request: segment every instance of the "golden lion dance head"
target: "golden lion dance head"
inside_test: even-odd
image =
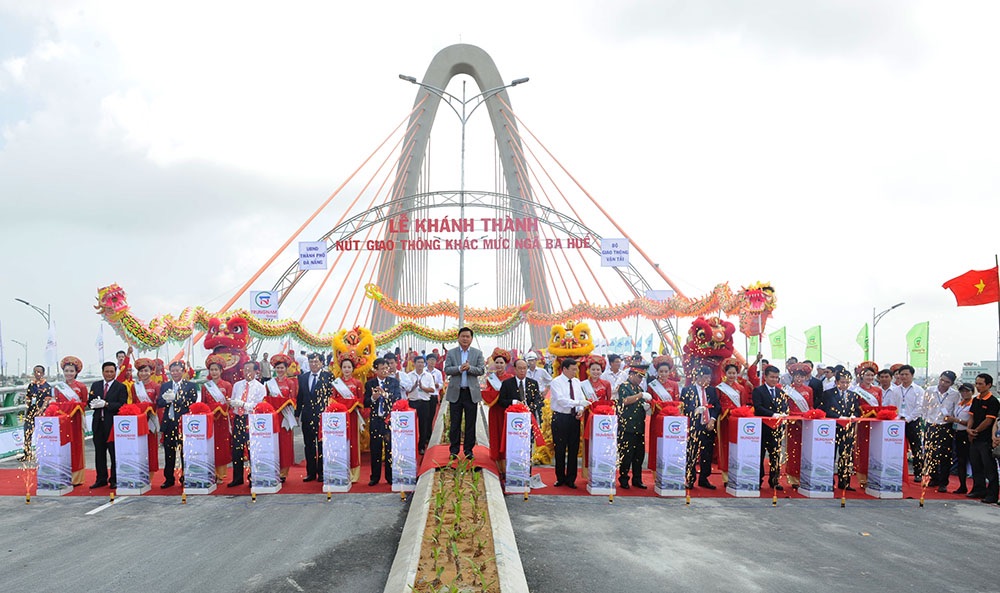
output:
[[[556,325],[551,328],[551,336],[548,348],[548,352],[557,357],[583,357],[588,355],[594,350],[594,345],[591,332],[588,324],[584,322],[567,321],[564,325]]]
[[[356,327],[349,330],[343,329],[336,333],[333,339],[334,359],[333,372],[339,378],[341,374],[341,361],[345,359],[351,360],[354,366],[353,376],[362,381],[366,380],[372,370],[374,361],[376,357],[376,345],[373,333],[368,328]]]

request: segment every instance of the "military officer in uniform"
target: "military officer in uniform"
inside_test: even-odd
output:
[[[641,387],[648,365],[642,364],[633,364],[629,368],[627,381],[621,384],[617,391],[618,437],[619,466],[620,470],[619,483],[623,489],[630,489],[629,474],[630,468],[632,473],[632,485],[642,489],[648,488],[642,481],[642,468],[645,455],[645,418],[651,396]]]

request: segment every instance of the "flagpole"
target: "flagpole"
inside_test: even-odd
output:
[[[998,312],[998,325],[997,348],[997,362],[995,370],[995,376],[1000,376],[1000,298],[997,302]],[[1000,258],[996,252],[995,254],[995,268],[997,271],[997,277],[998,285],[1000,285]]]

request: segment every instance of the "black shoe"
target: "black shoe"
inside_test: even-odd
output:
[[[316,477],[314,476],[306,476],[303,478],[303,482],[310,482],[316,480]]]
[[[633,486],[640,489],[644,489],[644,490],[648,488],[645,484],[641,482],[637,482],[633,481],[631,486]]]
[[[704,488],[711,490],[715,490],[718,488],[712,484],[707,480],[702,480],[698,482],[698,486]]]
[[[984,498],[980,501],[986,504],[997,504],[998,502],[998,498],[994,497],[995,498]]]
[[[109,482],[109,488],[112,489],[116,489],[117,487],[117,486],[116,482]]]
[[[90,489],[94,489],[106,487],[109,483],[105,481],[99,481],[89,486]]]
[[[453,453],[451,455],[450,453],[449,460],[452,461],[457,460],[458,456],[457,454]]]
[[[565,484],[568,487],[572,489],[576,489],[578,488],[575,482],[569,482]]]
[[[855,488],[849,485],[842,489],[849,492],[855,492],[856,490]]]
[[[227,487],[231,488],[243,485],[244,481],[241,479],[234,479],[234,480],[227,484]]]
[[[930,480],[927,484],[928,489],[929,488],[936,488],[940,486],[940,482],[937,480]]]
[[[465,459],[468,460],[473,460],[474,458],[474,454],[472,453],[466,453],[465,455]]]
[[[986,496],[986,492],[984,491],[978,490],[974,490],[966,494],[967,498],[980,498],[980,499]]]
[[[561,480],[557,480],[554,484],[553,486],[556,487],[560,487],[564,485],[565,483]]]
[[[371,479],[368,484],[369,487],[375,486],[380,481],[377,479]]]
[[[774,484],[770,486],[776,491],[783,491],[784,489],[782,485],[778,484]]]
[[[947,493],[948,491],[948,489],[946,485],[942,485],[937,488],[937,492],[942,493]]]
[[[324,477],[323,475],[319,475],[316,477],[316,481],[320,482],[320,483],[324,482]]]
[[[623,489],[630,489],[629,481],[625,480],[619,480],[620,487]]]
[[[967,488],[964,486],[962,486],[957,489],[953,491],[952,492],[952,493],[957,494],[964,494],[968,492]]]
[[[175,481],[173,480],[167,480],[161,485],[161,489],[165,489],[173,487],[175,485]]]

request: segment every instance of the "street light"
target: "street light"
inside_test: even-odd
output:
[[[875,328],[880,320],[891,311],[905,304],[904,302],[900,302],[885,310],[877,314],[875,312],[875,308],[873,308],[873,318],[872,329],[870,338],[871,356],[871,360],[875,361]]]
[[[15,298],[14,300],[18,302],[22,303],[38,312],[43,318],[46,321],[47,327],[51,328],[51,305],[49,304],[46,309],[42,309],[38,307],[23,299]]]
[[[400,79],[419,86],[427,91],[436,95],[448,105],[460,120],[461,126],[460,208],[460,219],[464,220],[465,206],[464,192],[465,184],[465,154],[466,124],[478,107],[504,90],[530,81],[528,77],[518,78],[505,85],[488,89],[470,98],[466,99],[466,79],[462,83],[463,89],[461,98],[451,94],[444,90],[418,81],[415,77],[399,74]],[[463,227],[460,231],[460,274],[459,283],[458,324],[460,328],[464,326],[464,312],[465,258],[464,249],[465,231]],[[472,108],[467,110],[468,105],[476,100]],[[462,107],[460,112],[457,106]]]
[[[26,342],[21,342],[17,340],[12,340],[10,341],[23,347],[24,351],[25,374],[27,374],[27,366],[28,362],[27,351],[28,346]]]

